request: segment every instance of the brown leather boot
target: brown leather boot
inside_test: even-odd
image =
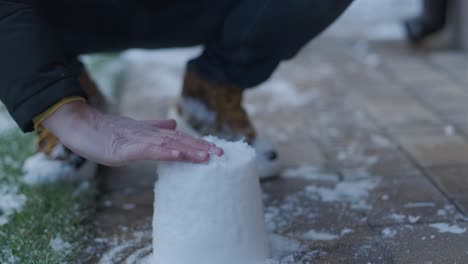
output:
[[[182,95],[175,110],[170,111],[169,117],[176,119],[179,129],[195,136],[200,136],[213,135],[224,139],[233,141],[243,139],[255,148],[257,152],[258,167],[262,178],[276,176],[278,168],[278,154],[270,144],[260,139],[242,104],[243,96],[242,89],[234,85],[225,83],[214,83],[204,79],[194,72],[187,71],[185,77],[183,86]]]

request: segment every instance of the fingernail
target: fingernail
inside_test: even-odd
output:
[[[223,150],[221,148],[214,146],[212,148],[211,146],[209,152],[212,156],[214,154],[218,156],[221,156],[223,154]]]

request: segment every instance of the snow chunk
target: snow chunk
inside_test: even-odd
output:
[[[436,229],[441,233],[448,233],[457,234],[461,234],[465,233],[467,229],[463,227],[461,227],[457,225],[450,225],[446,223],[433,223],[435,224],[431,224],[430,226]]]
[[[23,173],[24,171],[23,181],[28,184],[34,185],[35,184],[44,184],[53,183],[59,181],[65,181],[88,180],[93,176],[97,167],[95,163],[88,161],[78,170],[71,164],[63,161],[50,159],[43,153],[37,153],[26,160],[23,166]]]
[[[58,235],[51,240],[50,239],[49,245],[54,251],[58,253],[62,253],[67,251],[71,248],[71,244],[63,240],[60,235]]]
[[[413,203],[408,203],[403,206],[406,208],[413,208],[430,207],[435,207],[435,203],[431,202],[415,202]]]
[[[0,226],[8,223],[9,217],[15,213],[20,211],[24,205],[26,201],[26,196],[18,193],[17,187],[11,186],[0,186]]]
[[[413,224],[417,222],[418,222],[421,217],[419,216],[413,216],[409,215],[408,217],[408,221]]]
[[[324,241],[335,240],[339,238],[339,236],[338,235],[325,232],[321,232],[313,230],[310,230],[304,234],[303,237],[306,239]]]
[[[325,232],[313,230],[314,229],[310,230],[301,236],[305,239],[320,241],[324,241],[335,240],[354,232],[352,229],[348,228],[343,228],[339,234],[336,234]]]
[[[339,179],[337,175],[333,174],[324,173],[318,168],[313,166],[307,165],[303,165],[295,168],[286,169],[281,175],[285,178],[299,178],[309,180],[319,180],[336,182]]]
[[[392,229],[387,227],[388,228],[386,228],[382,230],[382,234],[384,238],[390,238],[395,236],[396,235],[396,231]]]

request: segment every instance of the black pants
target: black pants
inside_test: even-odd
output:
[[[188,68],[215,82],[228,82],[244,88],[252,87],[266,80],[281,62],[294,56],[302,46],[317,35],[335,20],[346,8],[352,0],[175,0],[138,0],[134,1],[124,0],[87,0],[83,1],[59,0],[45,0],[41,9],[62,38],[66,49],[73,55],[88,53],[122,50],[129,48],[161,48],[203,45],[204,49],[202,54],[188,63]]]

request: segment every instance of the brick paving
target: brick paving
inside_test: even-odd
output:
[[[297,58],[282,65],[271,81],[258,89],[246,93],[246,104],[259,131],[269,136],[277,144],[282,160],[282,171],[279,179],[263,183],[266,218],[270,232],[299,241],[302,245],[301,249],[291,253],[297,263],[468,263],[468,191],[468,84],[466,55],[453,51],[416,51],[406,47],[402,41],[359,40],[332,34],[325,34],[305,48]],[[151,251],[151,227],[153,204],[153,186],[156,179],[154,162],[142,162],[125,168],[103,169],[100,174],[102,194],[100,198],[96,224],[98,232],[94,255],[88,258],[91,264],[104,255],[116,263],[125,263],[137,255],[145,255]],[[180,86],[180,82],[168,81],[163,75],[182,76],[183,64],[158,64],[156,55],[154,61],[148,59],[135,66],[129,59],[123,86],[121,112],[137,118],[164,118],[166,110],[174,101],[180,87],[158,88],[162,85]]]

